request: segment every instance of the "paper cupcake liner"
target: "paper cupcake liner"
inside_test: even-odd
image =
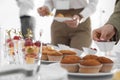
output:
[[[48,55],[48,60],[51,61],[62,61],[60,60],[64,57],[62,56],[54,56]]]
[[[69,72],[73,72],[71,73],[78,72],[79,68],[78,64],[62,64],[61,62],[61,67],[62,67],[68,71]]]
[[[79,73],[98,73],[100,70],[102,66],[103,65],[93,66],[87,66],[79,65],[80,69],[79,67]]]
[[[41,60],[48,60],[48,56],[46,55],[42,55],[41,58]]]
[[[109,63],[111,64],[103,64],[103,65],[100,70],[100,72],[110,72],[111,71],[113,67],[113,63]]]

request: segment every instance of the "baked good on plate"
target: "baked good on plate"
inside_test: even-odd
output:
[[[65,56],[64,56],[60,63],[62,67],[68,71],[69,72],[78,72],[79,67],[78,63],[80,62],[81,58],[79,56],[71,55],[67,55]]]
[[[101,67],[100,72],[110,72],[112,69],[113,65],[113,61],[109,58],[101,56],[99,58],[98,56],[98,60],[102,65],[103,63],[102,69]]]
[[[98,73],[102,66],[102,64],[98,61],[94,59],[85,59],[87,60],[82,60],[80,63],[79,68],[80,66],[79,71],[81,73]]]

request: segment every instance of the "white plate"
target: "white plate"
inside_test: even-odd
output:
[[[68,76],[70,80],[112,80],[113,74],[112,72],[108,73],[96,73],[92,74],[84,73],[68,73]]]
[[[59,22],[63,22],[67,20],[72,20],[72,18],[68,17],[56,17],[53,19]]]
[[[113,72],[108,72],[110,73],[95,73],[91,74],[87,73],[68,73],[68,75],[73,76],[77,76],[90,77],[103,76],[108,76],[113,75]]]
[[[41,60],[41,63],[49,64],[52,63],[56,63],[60,61],[49,61]]]
[[[113,71],[109,73],[96,73],[92,74],[84,73],[68,73],[68,79],[71,80],[112,80],[112,77],[114,72]],[[53,63],[47,66],[49,67],[53,67],[52,71],[53,69],[54,71],[54,67],[58,67],[61,65],[58,63]],[[60,80],[61,80],[61,79],[60,78]]]

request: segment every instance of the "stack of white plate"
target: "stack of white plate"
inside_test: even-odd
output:
[[[70,80],[112,80],[113,74],[112,72],[108,73],[97,73],[93,74],[81,73],[70,73],[68,74],[69,76],[68,75],[69,79]]]

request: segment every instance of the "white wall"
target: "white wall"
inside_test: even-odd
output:
[[[14,0],[0,0],[0,26],[7,27],[19,27],[20,25],[18,15],[18,6],[17,8],[16,4]]]
[[[115,0],[99,0],[97,7],[97,9],[95,13],[91,16],[92,20],[92,25],[93,29],[101,26],[105,24],[104,23],[108,20],[114,9],[114,6]]]
[[[115,0],[99,0],[99,3],[98,3],[96,12],[91,16],[92,22],[92,30],[102,26],[106,23],[112,13],[113,13],[114,9]],[[91,46],[93,47],[97,47],[95,43],[94,44],[94,40]]]
[[[0,0],[0,26],[8,28],[14,27],[15,28],[19,28],[20,26],[19,17],[18,13],[19,15],[19,10],[17,6],[16,7],[16,3],[15,0]],[[92,29],[93,29],[97,28],[101,26],[107,21],[113,10],[115,0],[99,0],[99,1],[96,12],[91,16],[92,20]],[[43,42],[45,42],[49,43],[51,41],[50,36],[50,27],[53,17],[41,17],[37,14],[35,14],[36,16],[37,21],[36,28],[37,26],[36,31],[36,36],[38,40],[39,38],[39,34],[38,34],[41,28],[43,29],[43,33],[44,33],[42,38]],[[40,7],[41,6],[43,5],[44,0],[38,0],[41,2],[37,3],[37,8],[39,4]],[[104,10],[104,14],[103,12]],[[93,45],[94,47],[94,44]]]

